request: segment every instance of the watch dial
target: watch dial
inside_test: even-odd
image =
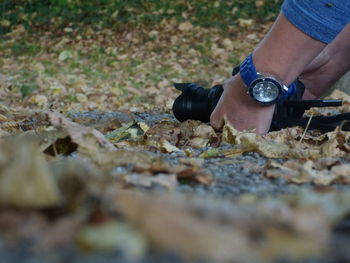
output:
[[[262,82],[258,82],[252,89],[252,96],[258,101],[264,103],[269,103],[277,99],[279,95],[279,88],[275,83],[268,81],[260,81]]]

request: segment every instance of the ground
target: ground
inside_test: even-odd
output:
[[[108,262],[115,259],[123,262],[349,262],[350,254],[344,249],[349,243],[348,231],[350,167],[349,162],[349,133],[339,129],[323,134],[294,127],[260,137],[250,131],[240,132],[228,125],[221,131],[214,131],[209,125],[194,121],[179,123],[173,116],[171,110],[172,103],[179,93],[172,85],[177,82],[196,82],[208,88],[223,81],[230,75],[232,69],[252,50],[270,26],[272,22],[258,23],[253,19],[241,19],[236,27],[230,27],[225,30],[167,18],[156,24],[119,31],[108,29],[97,30],[87,27],[84,33],[68,25],[60,33],[47,31],[34,34],[22,25],[16,25],[5,35],[0,44],[0,103],[0,206],[0,262]],[[346,100],[340,111],[349,111],[350,100],[344,93],[335,92],[332,97]],[[308,115],[322,114],[314,110]]]

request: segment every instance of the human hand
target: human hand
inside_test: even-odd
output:
[[[261,105],[251,99],[243,82],[239,74],[238,74],[225,81],[223,85],[224,91],[216,107],[211,115],[211,125],[216,129],[221,129],[225,120],[234,126],[237,130],[255,129],[256,133],[261,134],[267,133],[270,127],[275,106],[273,105]]]

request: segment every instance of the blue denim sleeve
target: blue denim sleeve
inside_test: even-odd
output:
[[[325,43],[330,43],[342,30],[350,21],[350,1],[346,0],[285,0],[282,6],[282,12],[290,22],[305,33],[314,38]]]

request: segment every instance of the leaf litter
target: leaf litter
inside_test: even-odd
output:
[[[154,40],[145,42],[141,33],[130,32],[122,37],[128,45],[113,49],[115,38],[109,31],[100,32],[101,39],[109,39],[104,53],[99,56],[111,59],[103,65],[100,60],[91,62],[71,47],[80,47],[84,52],[92,54],[97,48],[92,39],[62,39],[58,42],[46,41],[45,48],[53,50],[51,54],[43,52],[34,62],[26,57],[13,62],[5,51],[1,62],[4,72],[0,77],[2,101],[0,105],[0,234],[7,246],[15,246],[26,240],[34,242],[33,251],[39,255],[71,246],[86,253],[119,251],[129,260],[142,260],[147,254],[173,252],[180,256],[182,261],[235,262],[276,262],[281,259],[299,260],[331,257],[335,255],[331,245],[333,230],[350,213],[349,200],[349,134],[338,128],[330,133],[305,132],[297,126],[260,137],[252,132],[240,132],[227,124],[222,133],[214,131],[209,125],[194,121],[179,123],[170,117],[149,121],[153,115],[168,111],[177,94],[169,83],[194,76],[208,86],[215,82],[220,83],[231,65],[227,62],[230,51],[242,56],[257,39],[251,36],[251,43],[242,44],[238,41],[221,43],[222,38],[208,29],[197,28],[186,22],[178,24],[170,21],[145,34]],[[229,185],[239,177],[252,175],[276,185],[283,180],[283,187],[296,186],[290,195],[283,195],[240,185],[238,193],[219,198],[209,190],[223,187],[221,179],[225,169],[232,170],[225,184]],[[10,90],[22,83],[19,74],[8,74],[27,67],[31,68],[38,89],[27,97]],[[208,66],[198,60],[201,51],[192,48],[186,39],[191,36],[196,43],[208,34],[214,36],[204,48],[211,60],[219,64],[210,76],[197,72],[208,72]],[[346,103],[336,112],[349,112],[350,99],[336,90],[331,97],[344,99]],[[322,114],[327,115],[336,113],[335,109],[311,109],[306,115]],[[49,60],[63,68],[53,77],[47,74],[51,66]],[[179,30],[178,36],[164,37],[161,30]],[[137,116],[137,112],[154,111],[141,121]],[[12,39],[19,39],[25,30],[19,28],[19,33],[13,32]],[[235,33],[239,40],[249,35],[244,31]],[[242,26],[249,26],[253,21],[241,20]],[[161,78],[156,78],[164,68],[168,70]],[[168,46],[179,46],[179,50],[167,50]],[[196,189],[188,192],[179,191],[184,188]],[[178,76],[172,76],[170,71],[178,71]],[[144,87],[142,97],[138,87]],[[80,70],[72,66],[78,62]],[[86,115],[75,111],[89,111]]]
[[[208,125],[191,121],[182,124],[168,120],[149,126],[144,130],[133,120],[108,133],[103,127],[96,128],[76,123],[59,112],[34,113],[35,119],[29,115],[24,118],[32,120],[35,130],[17,131],[12,128],[3,130],[7,132],[1,139],[1,186],[0,203],[3,208],[16,208],[14,216],[28,217],[21,209],[34,209],[38,208],[63,209],[62,215],[53,222],[41,212],[34,212],[40,222],[44,221],[46,234],[28,233],[37,239],[36,251],[50,250],[71,243],[83,251],[110,251],[119,249],[130,259],[140,258],[152,248],[158,251],[173,251],[190,260],[203,259],[218,262],[270,262],[279,258],[288,257],[296,260],[304,258],[322,256],[335,224],[348,213],[350,208],[343,200],[348,198],[348,193],[332,191],[324,193],[313,190],[295,196],[272,199],[267,198],[251,202],[244,194],[234,202],[207,197],[202,200],[195,196],[185,196],[176,191],[178,185],[189,181],[209,187],[215,183],[213,175],[203,166],[206,159],[217,158],[233,163],[232,156],[256,151],[270,160],[265,167],[243,161],[243,166],[270,179],[282,178],[290,183],[299,184],[311,183],[317,186],[349,183],[349,165],[343,160],[348,150],[348,134],[338,129],[332,132],[320,135],[322,139],[310,134],[307,140],[303,141],[300,148],[296,150],[302,130],[295,128],[260,136],[247,132],[239,132],[227,124],[222,134],[217,133]],[[99,208],[106,219],[93,224],[90,219],[96,212],[96,205],[83,204],[92,197],[97,198]],[[334,211],[326,211],[323,202],[314,202],[318,199],[332,202]],[[73,151],[69,153],[61,150],[57,142],[63,138],[70,138],[61,142]],[[184,156],[174,161],[161,156],[174,153]],[[121,136],[130,129],[138,129],[134,136]],[[192,151],[192,158],[186,157],[186,151]],[[60,236],[62,232],[70,232],[70,236]],[[310,204],[304,204],[309,198],[313,200]],[[20,239],[24,238],[23,234],[18,234]],[[159,186],[164,191],[158,192]],[[7,229],[0,228],[1,233]]]

